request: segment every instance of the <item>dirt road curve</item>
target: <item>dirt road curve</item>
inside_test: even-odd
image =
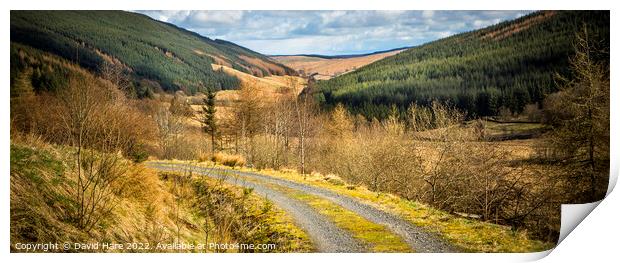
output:
[[[276,205],[290,214],[299,225],[310,237],[320,252],[363,252],[367,250],[346,231],[339,228],[323,216],[307,205],[260,183],[254,183],[258,181],[273,184],[305,192],[331,201],[375,223],[383,225],[396,234],[401,236],[416,252],[456,252],[458,251],[435,235],[427,232],[398,217],[355,199],[341,195],[329,190],[255,173],[224,169],[199,167],[194,165],[162,162],[150,162],[146,165],[154,169],[180,172],[190,170],[195,174],[200,174],[216,178],[221,177],[224,172],[235,174],[235,177],[227,176],[225,180],[229,183],[241,186],[253,188],[255,192],[268,198]],[[244,180],[246,178],[252,181]]]

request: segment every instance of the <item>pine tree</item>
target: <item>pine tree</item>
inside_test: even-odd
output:
[[[203,113],[202,119],[201,121],[203,125],[203,131],[211,136],[211,150],[214,154],[216,150],[216,143],[215,139],[217,134],[217,125],[215,116],[216,112],[215,103],[215,93],[209,89],[208,91],[207,98],[204,99],[204,106],[202,107]]]

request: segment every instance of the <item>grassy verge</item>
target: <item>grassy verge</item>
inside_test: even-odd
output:
[[[12,142],[10,150],[10,228],[11,251],[24,252],[214,252],[213,248],[181,250],[160,245],[182,243],[195,245],[205,243],[205,218],[209,220],[212,229],[208,237],[208,242],[223,243],[244,243],[248,244],[269,243],[276,244],[275,250],[253,252],[313,252],[313,247],[305,233],[293,224],[293,219],[263,198],[252,194],[246,195],[247,190],[236,186],[226,185],[204,178],[187,178],[180,180],[170,175],[164,176],[131,161],[121,160],[116,168],[126,171],[117,178],[118,185],[111,186],[109,197],[113,205],[107,213],[94,214],[101,219],[89,230],[76,224],[75,216],[77,204],[75,197],[77,175],[73,171],[72,157],[75,151],[71,147],[25,142]],[[114,243],[118,244],[141,243],[140,248],[110,249],[99,248],[38,251],[23,251],[14,245],[18,243],[50,243]],[[212,212],[206,215],[200,205],[210,197],[214,206],[208,211],[222,211],[214,217]],[[236,226],[217,229],[217,225]],[[208,190],[211,196],[204,195]]]
[[[306,179],[295,171],[289,170],[277,171],[268,169],[264,170],[259,170],[241,167],[240,171],[254,172],[278,178],[328,189],[340,194],[352,197],[383,210],[399,216],[412,223],[440,236],[463,251],[468,252],[532,252],[548,250],[556,245],[552,243],[529,239],[526,231],[512,231],[509,227],[455,216],[433,208],[421,203],[400,198],[391,194],[371,191],[364,187],[331,182],[319,174],[306,175]],[[213,163],[202,163],[198,165],[212,167]],[[230,169],[224,166],[216,165],[217,168]],[[173,161],[170,163],[184,163],[180,161]]]
[[[177,185],[180,193],[177,197],[190,205],[193,210],[195,217],[200,218],[200,223],[195,226],[204,229],[205,216],[209,217],[208,222],[211,234],[208,242],[218,243],[275,244],[275,250],[259,250],[250,252],[309,252],[314,251],[314,247],[306,233],[294,224],[294,220],[284,211],[272,205],[270,201],[254,193],[250,189],[226,183],[221,180],[207,177],[199,177],[193,176],[189,173],[177,172],[160,172],[169,186]],[[234,249],[223,249],[215,252],[245,252]]]

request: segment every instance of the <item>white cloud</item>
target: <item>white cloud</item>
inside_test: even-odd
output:
[[[183,19],[189,15],[191,11],[173,10],[167,10],[163,11],[149,11],[139,12],[148,15],[154,18],[165,22],[169,22],[172,20],[176,20]]]
[[[186,18],[195,23],[202,23],[206,24],[210,23],[233,24],[238,22],[242,19],[243,15],[243,11],[192,11],[188,17]]]
[[[480,27],[481,27],[487,24],[488,22],[484,20],[480,20],[478,19],[476,20],[475,20],[473,24],[475,25],[473,26]]]
[[[273,54],[317,53],[326,55],[367,52],[390,49],[398,47],[418,45],[457,33],[484,27],[528,13],[524,11],[409,11],[390,10],[386,11],[137,11],[159,20],[175,24],[211,38],[219,38],[231,41],[262,53]]]
[[[432,18],[434,15],[435,11],[431,10],[426,10],[422,11],[422,16],[425,18]]]
[[[349,44],[350,36],[338,36],[334,37],[322,36],[307,36],[305,37],[294,38],[275,40],[251,40],[247,41],[241,40],[236,43],[250,47],[254,46],[261,47],[262,53],[267,54],[337,54],[344,51],[348,51],[350,50],[341,48],[345,46],[350,49]],[[325,45],[326,41],[332,44],[330,45]]]
[[[437,35],[441,38],[443,38],[453,35],[454,33],[450,31],[445,31],[441,32],[438,32]]]
[[[476,19],[473,24],[473,25],[478,28],[484,27],[496,24],[502,21],[502,19],[496,18],[494,19],[490,19],[484,20]]]

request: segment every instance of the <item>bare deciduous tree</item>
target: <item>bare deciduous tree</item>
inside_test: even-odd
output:
[[[311,121],[314,115],[313,108],[313,99],[311,96],[312,83],[310,81],[304,92],[297,97],[294,104],[296,115],[298,144],[299,154],[299,164],[300,170],[303,176],[307,175],[306,174],[307,141],[311,128]],[[292,88],[293,86],[295,91],[297,88],[296,83],[292,83]]]
[[[109,81],[125,94],[126,96],[130,97],[135,95],[132,86],[131,81],[126,68],[119,62],[111,62],[105,59],[99,69],[100,77]]]
[[[124,106],[121,96],[115,88],[88,76],[71,78],[67,87],[60,91],[58,95],[59,100],[56,114],[60,117],[63,132],[68,144],[75,148],[75,164],[74,169],[77,179],[76,189],[74,189],[77,206],[77,210],[73,216],[76,221],[77,226],[88,231],[92,228],[114,208],[115,191],[120,191],[122,186],[114,185],[119,182],[119,178],[126,172],[123,166],[121,153],[132,141],[131,134],[126,134],[127,121],[119,108]]]

